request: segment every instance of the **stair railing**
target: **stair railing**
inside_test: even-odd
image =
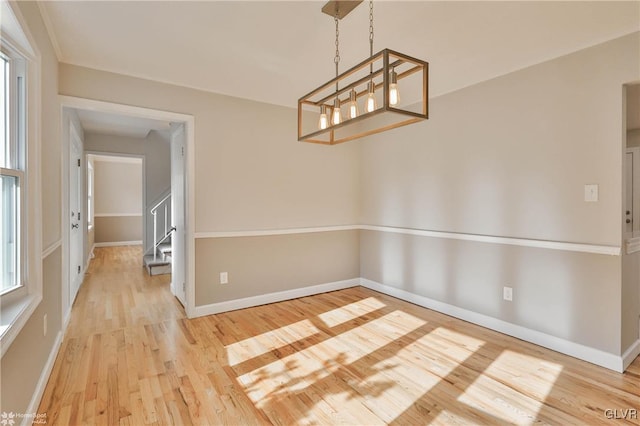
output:
[[[153,237],[154,243],[153,250],[154,262],[157,258],[158,246],[163,243],[171,234],[176,229],[171,227],[170,228],[169,217],[169,210],[171,198],[171,193],[169,193],[153,206],[150,210],[150,212],[153,217],[153,231],[154,235]],[[158,239],[158,211],[161,207],[164,214],[164,225],[162,229],[162,235]]]

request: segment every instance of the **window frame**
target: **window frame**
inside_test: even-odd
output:
[[[26,196],[28,192],[26,159],[27,145],[26,130],[27,120],[26,113],[27,95],[26,91],[27,81],[27,58],[8,43],[4,42],[0,48],[0,55],[8,62],[9,74],[9,81],[5,91],[8,95],[9,101],[5,108],[9,110],[4,113],[8,116],[8,128],[9,150],[3,154],[9,158],[4,158],[9,167],[0,167],[0,175],[13,177],[17,179],[18,200],[16,224],[17,229],[17,248],[16,252],[18,277],[15,284],[8,288],[0,288],[0,299],[11,293],[17,292],[17,296],[23,296],[26,292],[28,263],[26,245],[26,241],[28,221],[26,217]]]
[[[0,17],[3,24],[0,33],[0,45],[4,54],[20,59],[23,66],[23,84],[24,98],[20,108],[24,109],[23,122],[23,133],[24,143],[19,154],[22,160],[22,169],[24,173],[20,183],[21,208],[20,215],[22,221],[20,226],[22,235],[20,247],[21,251],[21,281],[23,285],[0,295],[0,357],[4,355],[30,319],[43,299],[43,264],[48,256],[57,251],[61,244],[59,238],[43,251],[43,236],[40,157],[41,145],[42,80],[41,75],[42,56],[22,14],[19,2],[7,0],[0,0]]]

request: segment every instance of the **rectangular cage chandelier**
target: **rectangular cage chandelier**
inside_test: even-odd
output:
[[[351,1],[331,0],[321,10],[334,18],[336,26],[336,56],[334,60],[336,69],[336,77],[310,92],[298,100],[298,141],[332,145],[342,143],[428,119],[428,63],[386,48],[373,55],[373,4],[370,0],[370,57],[343,73],[338,74],[339,53],[338,22],[359,4],[362,0]]]

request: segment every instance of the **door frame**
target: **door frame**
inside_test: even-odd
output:
[[[624,229],[623,234],[624,239],[640,237],[640,173],[636,169],[640,170],[640,147],[631,147],[625,149],[625,160],[623,164],[623,168],[625,173],[625,190],[623,200],[624,204],[624,218],[627,219],[626,211],[631,207],[632,215],[632,228],[631,233],[626,232],[626,222],[623,222]],[[632,201],[632,206],[627,206],[626,203],[627,188],[626,183],[626,174],[627,170],[626,165],[626,159],[628,154],[632,155],[631,177],[633,186],[631,191]]]
[[[185,255],[185,284],[186,300],[185,311],[188,318],[193,317],[195,310],[195,194],[194,186],[195,178],[195,119],[192,115],[121,104],[63,95],[58,95],[62,112],[66,108],[87,110],[124,115],[135,117],[183,123],[185,127],[185,146],[186,152],[184,157],[185,183]],[[68,235],[70,226],[68,221],[63,220],[63,231],[66,236],[63,240],[64,247],[63,252],[67,257],[63,263],[63,295],[69,291],[68,251],[69,247]],[[63,219],[69,216],[69,180],[63,178]],[[69,158],[69,139],[64,137],[64,125],[65,115],[62,113],[63,127],[63,168],[68,168]],[[67,325],[71,310],[71,306],[67,306],[63,297],[63,308],[64,328]],[[86,239],[86,229],[84,231]]]
[[[68,224],[68,233],[67,240],[69,244],[67,251],[67,264],[69,281],[68,294],[67,293],[68,306],[72,306],[83,282],[86,269],[84,258],[84,247],[86,238],[83,225],[86,220],[86,209],[83,202],[84,186],[83,171],[86,166],[82,163],[84,160],[84,142],[80,132],[74,120],[68,120],[66,123],[69,129],[68,138],[68,152],[69,160],[71,157],[71,152],[75,146],[79,150],[78,155],[80,163],[76,166],[68,160],[66,171],[68,181],[67,190],[68,191],[66,220]],[[71,175],[74,171],[77,173],[78,207],[78,214],[82,216],[78,223],[80,229],[76,230],[80,233],[79,240],[80,247],[77,253],[79,256],[79,269],[78,273],[72,272],[71,264],[73,251],[72,246],[71,208],[71,197],[72,193],[71,182]],[[73,140],[77,138],[78,144]]]

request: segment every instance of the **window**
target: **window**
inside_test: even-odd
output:
[[[3,144],[0,155],[0,186],[2,190],[0,198],[1,221],[0,228],[0,260],[1,271],[0,295],[23,286],[25,266],[23,244],[24,238],[24,201],[25,163],[24,159],[25,147],[25,60],[4,46],[0,55],[2,82],[0,91],[2,98],[0,109],[2,116],[0,121]]]
[[[0,34],[0,132],[2,140],[0,149],[0,356],[4,355],[36,309],[43,297],[42,260],[44,252],[41,247],[42,239],[40,204],[40,167],[39,158],[41,125],[36,118],[40,116],[41,106],[37,82],[40,81],[41,65],[40,55],[32,40],[16,2],[0,0],[0,15],[2,19],[2,30]],[[59,247],[59,243],[53,243],[50,254]]]
[[[92,228],[94,221],[94,174],[93,161],[89,160],[87,163],[87,221],[88,229]]]

